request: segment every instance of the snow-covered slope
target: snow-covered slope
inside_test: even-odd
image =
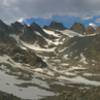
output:
[[[65,30],[60,32],[64,33],[63,34],[68,36],[69,37],[80,36],[80,37],[83,36],[83,35],[73,31],[69,30]]]
[[[75,94],[77,92],[73,92],[73,89],[77,89],[84,92],[84,90],[100,87],[100,66],[99,68],[100,62],[100,50],[99,46],[100,44],[99,39],[100,41],[100,35],[96,33],[87,35],[77,33],[67,29],[63,30],[45,29],[35,24],[32,25],[34,26],[23,27],[17,29],[19,29],[16,33],[8,34],[7,37],[1,39],[0,42],[0,77],[1,81],[0,83],[2,86],[1,88],[0,86],[0,90],[3,90],[7,92],[25,99],[33,99],[31,100],[37,99],[46,98],[46,96],[53,96],[60,97],[58,96],[64,97],[60,95],[63,91],[67,91],[67,89]],[[48,100],[48,98],[46,99],[42,99],[44,100]],[[24,31],[21,30],[23,29]],[[4,77],[4,82],[3,80]]]

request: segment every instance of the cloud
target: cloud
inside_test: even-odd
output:
[[[92,23],[89,23],[89,26],[91,26],[95,28],[97,27],[96,24]]]
[[[94,21],[97,23],[100,23],[100,18],[98,18]]]
[[[0,18],[9,23],[10,22],[14,21],[20,18],[24,18],[36,16],[35,17],[39,16],[37,17],[45,17],[45,18],[49,17],[53,15],[71,15],[83,17],[98,15],[100,14],[100,0],[0,0]]]

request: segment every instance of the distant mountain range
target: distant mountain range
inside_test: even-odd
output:
[[[86,26],[91,25],[96,26],[100,26],[100,16],[86,17],[81,18],[76,16],[53,16],[49,18],[41,18],[43,17],[33,18],[35,17],[29,18],[24,19],[22,18],[18,20],[21,21],[27,24],[32,24],[30,23],[35,22],[41,26],[48,25],[50,24],[52,20],[55,21],[63,23],[67,28],[71,27],[75,22],[81,23],[85,25]]]

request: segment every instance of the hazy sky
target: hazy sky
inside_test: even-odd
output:
[[[0,0],[0,18],[7,22],[11,22],[23,17],[25,18],[34,16],[37,17],[43,17],[47,18],[53,15],[73,15],[83,17],[96,15],[100,15],[100,0]]]

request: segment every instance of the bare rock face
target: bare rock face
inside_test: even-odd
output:
[[[56,22],[52,22],[47,28],[51,30],[43,30],[40,26],[35,23],[33,23],[29,26],[20,24],[21,23],[16,22],[10,26],[4,24],[1,20],[0,25],[0,65],[5,65],[0,67],[2,72],[4,71],[4,74],[16,76],[11,78],[4,76],[5,79],[7,78],[7,80],[11,79],[13,81],[7,81],[9,83],[6,83],[6,80],[4,82],[4,86],[7,85],[7,88],[10,84],[10,87],[15,86],[15,92],[17,92],[16,90],[18,86],[19,86],[18,90],[23,93],[24,89],[24,87],[26,91],[33,86],[33,92],[34,94],[34,89],[35,87],[39,89],[40,89],[40,93],[43,89],[44,93],[49,92],[46,94],[53,93],[55,94],[51,96],[47,95],[46,99],[44,99],[46,95],[36,94],[36,96],[40,96],[44,97],[43,100],[49,100],[53,99],[60,100],[84,100],[91,100],[91,98],[95,97],[97,97],[92,100],[98,100],[100,96],[100,95],[96,93],[100,93],[100,82],[99,84],[100,79],[99,77],[100,69],[99,64],[100,66],[100,34],[94,34],[95,29],[94,31],[93,27],[88,26],[90,27],[85,28],[83,24],[77,23],[74,24],[71,28],[72,31],[68,30],[63,30],[64,28],[65,27],[61,24]],[[5,94],[0,93],[0,98],[4,98],[6,100],[12,100],[16,99],[17,100],[17,98],[12,96],[9,98],[10,94]],[[100,32],[100,28],[98,26],[97,33],[99,33]],[[84,33],[87,34],[92,34],[94,35],[84,35]],[[49,35],[53,34],[52,35],[54,39]],[[46,68],[42,71],[41,68]],[[2,83],[3,78],[0,78]],[[57,96],[57,99],[54,97],[53,96]],[[94,89],[96,86],[97,90]],[[3,76],[1,72],[1,77]],[[78,80],[82,80],[81,82]],[[24,92],[25,94],[28,92]],[[60,99],[58,98],[63,97]],[[14,79],[16,78],[17,80]],[[13,84],[11,83],[14,82]],[[90,99],[87,98],[89,97]]]
[[[10,30],[10,26],[6,25],[1,19],[0,22],[0,34],[2,32],[3,33],[11,31]]]
[[[100,60],[100,51],[99,53],[100,49],[100,45],[99,47],[100,43],[100,34],[96,34],[98,35],[90,36],[86,36],[82,37],[76,36],[70,39],[66,42],[65,42],[67,47],[62,53],[62,55],[65,55],[66,53],[70,56],[68,57],[72,59],[71,60],[75,57],[81,56],[79,55],[83,53],[87,59],[92,60],[90,59],[94,59],[94,60],[99,62]]]
[[[3,41],[7,41],[8,36],[11,32],[10,26],[6,25],[1,19],[0,21],[0,41],[2,42]]]
[[[39,32],[43,30],[39,28],[41,27],[34,25],[36,26],[29,26],[31,27],[25,26],[23,25],[17,22],[16,22],[10,26],[6,25],[5,23],[0,20],[0,56],[6,55],[8,56],[16,62],[18,62],[24,64],[29,64],[30,66],[37,67],[47,67],[47,65],[40,57],[36,55],[34,51],[27,49],[29,50],[24,50],[21,48],[20,47],[18,43],[17,45],[17,41],[12,37],[9,35],[19,35],[17,36],[21,37],[21,35],[23,40],[24,38],[25,42],[28,41],[39,41],[39,44],[40,42],[42,46],[44,41],[45,44],[45,42],[41,36],[38,36],[35,32],[35,31],[39,31]],[[22,31],[23,28],[25,28],[25,32]]]
[[[88,26],[86,29],[86,34],[92,34],[96,31],[95,30],[92,26]]]
[[[85,30],[85,26],[83,24],[79,23],[76,23],[72,25],[71,30],[72,30],[81,34],[84,34]]]
[[[46,45],[47,43],[45,39],[44,40],[43,36],[44,38],[42,29],[39,29],[41,28],[34,26],[36,27],[30,26],[28,27],[27,25],[24,29],[24,33],[20,36],[20,39],[27,43],[34,44],[35,43],[39,44],[40,47],[42,47]],[[42,31],[42,33],[39,32]]]
[[[0,99],[3,100],[12,100],[10,99],[15,100],[24,100],[22,99],[11,94],[10,94],[0,91]]]
[[[14,61],[25,64],[29,64],[29,65],[34,67],[32,68],[38,68],[38,67],[42,68],[47,67],[47,64],[39,57],[32,51],[30,50],[26,51],[19,48],[20,47],[16,47],[12,49],[8,55],[11,56]]]
[[[12,23],[11,26],[13,33],[20,34],[21,34],[24,28],[24,25],[16,21],[17,22]]]
[[[6,55],[10,57],[16,62],[24,64],[29,64],[29,65],[34,67],[34,68],[38,67],[36,68],[41,67],[42,68],[43,67],[47,67],[47,65],[41,58],[36,55],[34,51],[30,50],[24,50],[19,47],[16,42],[13,38],[9,37],[10,38],[7,38],[9,42],[5,42],[5,40],[3,43],[3,40],[0,44],[0,56]]]
[[[52,21],[49,26],[44,26],[45,29],[58,30],[65,30],[67,28],[61,23],[56,21]]]
[[[100,35],[100,27],[99,25],[96,29],[96,33],[99,33]]]

